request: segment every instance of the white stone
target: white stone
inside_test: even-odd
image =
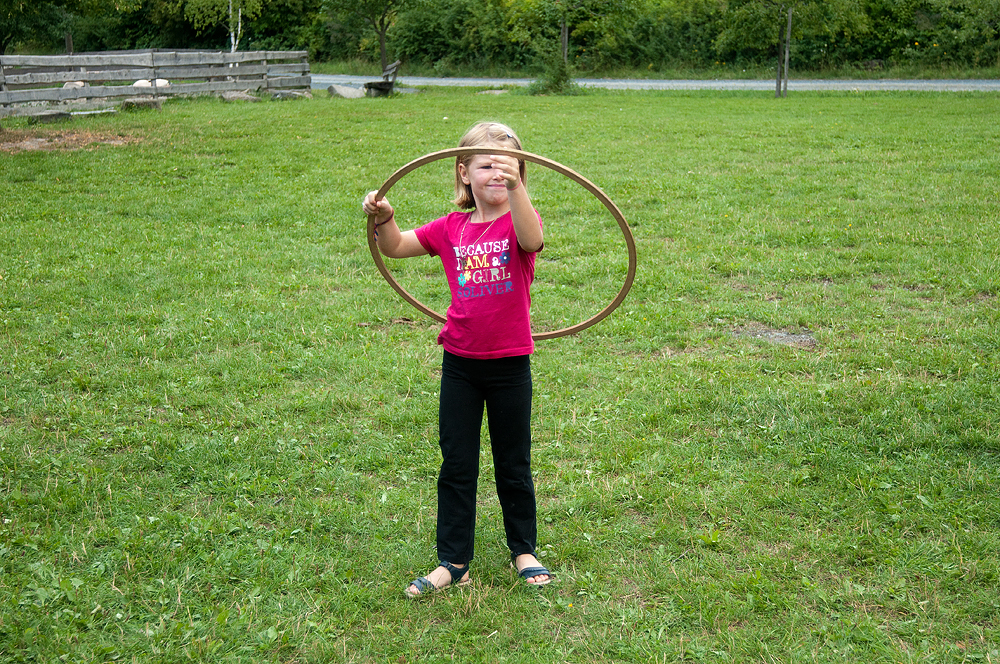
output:
[[[261,101],[259,97],[254,96],[245,91],[225,91],[220,94],[223,101],[230,102],[236,101],[257,102]]]
[[[344,98],[352,99],[365,97],[364,91],[358,88],[334,84],[328,87],[327,89],[331,97],[338,96]]]

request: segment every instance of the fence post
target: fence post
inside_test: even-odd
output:
[[[154,101],[158,100],[157,80],[158,76],[157,65],[157,53],[151,50],[150,54],[151,58],[151,69],[152,75],[151,84]]]
[[[789,74],[790,46],[792,23],[792,7],[788,7],[788,16],[787,31],[785,40],[784,63],[784,79],[783,84],[782,97],[787,97],[787,91]]]
[[[3,64],[3,59],[0,55],[0,92],[7,92],[7,87]],[[10,105],[4,104],[0,106],[1,107],[6,108]]]

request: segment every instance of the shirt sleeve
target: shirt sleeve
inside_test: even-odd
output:
[[[424,249],[432,256],[440,256],[445,227],[445,218],[441,218],[426,224],[415,229],[415,233],[418,240]]]

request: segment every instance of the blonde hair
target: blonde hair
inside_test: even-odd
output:
[[[480,122],[469,129],[460,141],[458,147],[498,147],[511,149],[522,150],[521,142],[514,131],[505,124],[494,122]],[[476,207],[471,186],[463,182],[459,166],[463,164],[467,170],[474,154],[456,158],[455,171],[455,196],[453,203],[462,209],[472,209]],[[525,160],[518,160],[521,183],[526,187],[526,164]]]

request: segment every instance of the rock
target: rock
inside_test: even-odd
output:
[[[46,124],[63,121],[67,120],[71,118],[71,113],[64,111],[50,110],[34,114],[28,118],[29,124],[44,123]]]
[[[119,110],[113,107],[108,108],[102,108],[93,110],[79,111],[70,111],[71,115],[76,116],[88,115],[105,114],[115,114]]]
[[[311,92],[307,90],[279,90],[272,93],[272,99],[281,100],[305,98],[309,99],[313,98]]]
[[[146,88],[153,87],[153,83],[147,79],[142,79],[135,81],[132,85],[132,87],[142,88]],[[155,82],[156,87],[169,87],[169,80],[165,79],[157,78]]]
[[[362,98],[365,96],[364,91],[358,88],[334,84],[327,88],[330,97],[340,97],[349,99]]]
[[[89,83],[81,81],[70,81],[64,83],[62,87],[65,89],[81,88],[90,87]]]
[[[260,98],[250,94],[246,91],[225,91],[220,94],[223,101],[228,102],[240,101],[251,102],[258,102],[262,100]]]
[[[121,104],[121,110],[126,111],[147,110],[149,109],[162,110],[162,102],[158,99],[150,97],[134,97],[124,100]]]

